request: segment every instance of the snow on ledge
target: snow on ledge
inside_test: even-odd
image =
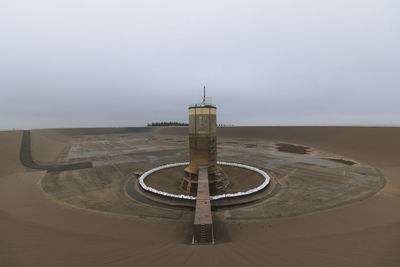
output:
[[[257,168],[243,164],[235,163],[224,162],[218,161],[217,164],[222,165],[244,168],[254,171],[262,175],[265,179],[263,183],[259,186],[255,188],[248,190],[244,192],[230,193],[213,196],[210,197],[211,200],[216,200],[225,198],[229,198],[249,195],[261,190],[265,188],[270,182],[270,178],[267,173]],[[140,176],[139,181],[140,186],[145,190],[157,194],[164,196],[175,198],[191,200],[196,200],[196,197],[191,196],[182,194],[178,195],[169,193],[155,189],[146,185],[144,181],[146,177],[153,173],[163,169],[180,166],[187,165],[190,163],[188,162],[181,162],[179,163],[175,163],[163,165],[152,169],[146,172]]]

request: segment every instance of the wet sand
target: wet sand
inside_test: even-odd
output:
[[[19,148],[22,132],[0,132],[0,266],[139,266],[144,265],[173,266],[242,266],[246,265],[271,266],[400,266],[400,257],[398,250],[400,243],[400,163],[400,128],[324,127],[226,127],[218,130],[219,136],[243,139],[255,145],[259,139],[270,139],[318,148],[368,164],[381,170],[386,178],[386,186],[371,198],[345,206],[305,215],[278,219],[251,221],[220,221],[216,217],[215,225],[219,238],[215,246],[190,246],[191,227],[186,221],[180,222],[168,220],[92,212],[62,205],[48,198],[38,184],[46,172],[24,168],[19,162]],[[42,138],[40,146],[33,145],[33,157],[46,162],[54,162],[64,146],[46,144],[46,138]],[[172,135],[186,135],[187,128],[156,129],[159,134]],[[68,142],[55,135],[52,139],[59,143]],[[72,134],[78,134],[79,130],[74,130]]]

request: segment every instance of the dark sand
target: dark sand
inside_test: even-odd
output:
[[[218,135],[244,140],[249,144],[257,144],[257,140],[269,139],[313,147],[334,153],[380,169],[387,180],[384,188],[372,197],[360,202],[306,215],[269,220],[249,221],[215,221],[220,240],[213,246],[193,246],[188,243],[192,228],[185,222],[94,212],[62,205],[48,198],[40,189],[40,181],[46,172],[25,168],[19,162],[20,131],[0,133],[0,266],[139,266],[143,265],[174,266],[244,266],[248,265],[269,266],[400,266],[400,214],[399,210],[400,204],[400,128],[322,127],[234,127],[218,129]],[[35,139],[41,145],[33,144],[34,158],[44,162],[55,162],[60,152],[78,130],[44,133],[52,139],[40,137],[39,131]],[[175,135],[186,135],[186,128],[157,129],[158,134]]]

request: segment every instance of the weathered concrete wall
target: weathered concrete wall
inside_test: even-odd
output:
[[[202,106],[198,107],[193,107],[189,108],[189,140],[190,162],[189,166],[184,171],[184,177],[180,186],[183,191],[195,193],[197,189],[197,168],[200,166],[208,166],[208,172],[210,176],[210,180],[213,184],[215,180],[215,174],[217,170],[217,157],[216,124],[216,108],[212,106]]]

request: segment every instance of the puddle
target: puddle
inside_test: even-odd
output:
[[[78,155],[68,155],[67,160],[74,159],[78,159],[94,157],[104,156],[108,155],[108,151],[89,151]]]
[[[137,151],[147,151],[157,149],[160,147],[158,146],[150,146],[142,145],[138,145],[134,147],[134,150]]]
[[[253,148],[257,147],[257,144],[245,144],[244,146],[247,148]]]
[[[233,155],[229,153],[218,153],[217,156],[222,158],[223,157],[230,157]]]
[[[159,160],[159,157],[158,156],[148,155],[146,157],[148,162],[153,163]]]
[[[333,167],[340,167],[342,165],[341,163],[329,160],[320,158],[316,158],[308,157],[310,158],[305,158],[301,160],[301,162],[306,163],[312,163],[316,165],[321,165]]]
[[[110,141],[106,140],[100,140],[92,142],[95,143],[107,145],[110,144]]]
[[[126,155],[122,155],[124,158],[126,163],[127,162],[131,162],[135,163],[144,162],[147,160],[141,159],[134,159]]]
[[[326,158],[326,160],[337,162],[345,165],[351,166],[356,164],[357,163],[349,160],[340,159],[332,158]]]
[[[275,155],[283,157],[293,157],[293,154],[292,153],[284,152],[277,151],[276,153],[275,151]]]
[[[276,165],[272,162],[270,161],[266,163],[265,168],[269,169],[276,168]]]
[[[308,147],[302,146],[290,144],[284,143],[280,143],[276,144],[277,151],[284,152],[298,154],[307,154],[312,150]]]
[[[114,146],[113,144],[112,149],[117,150],[124,150],[129,148],[130,147],[126,147],[115,145]]]
[[[71,152],[75,152],[79,150],[80,149],[80,145],[75,145],[71,147],[70,150]]]
[[[296,163],[296,162],[291,160],[285,159],[277,159],[273,161],[275,162],[274,163],[283,165],[287,165]]]
[[[92,163],[93,167],[99,167],[108,165],[112,164],[110,162],[100,161],[93,161]]]

